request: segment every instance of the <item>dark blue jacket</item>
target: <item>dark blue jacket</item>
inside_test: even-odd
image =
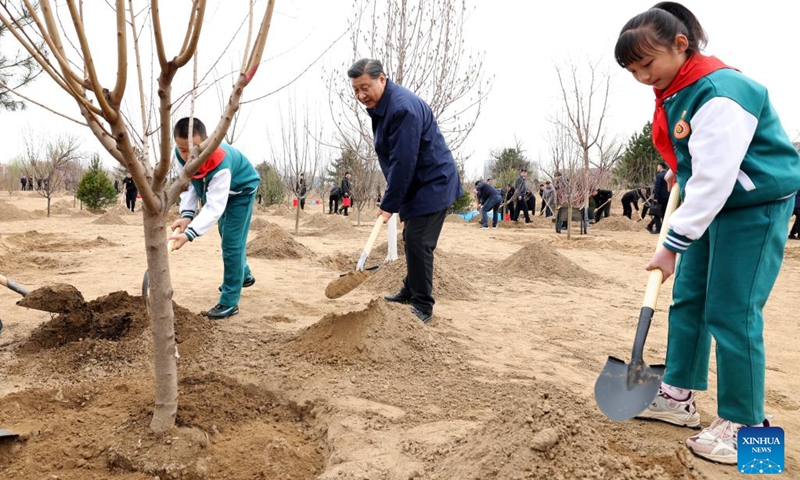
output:
[[[800,209],[800,191],[798,191],[795,196],[795,204],[794,208],[796,209]]]
[[[399,213],[401,220],[442,211],[450,207],[463,193],[456,164],[429,106],[415,94],[387,79],[384,91],[377,105],[367,111],[372,119],[375,148],[381,168],[387,182],[387,187],[380,206],[381,210],[392,213]]]
[[[665,177],[668,170],[663,170],[656,174],[654,183],[653,196],[656,201],[662,205],[666,206],[670,195]]]
[[[479,182],[477,186],[476,186],[478,201],[481,204],[485,204],[488,200],[494,196],[500,197],[502,200],[502,196],[499,190],[485,182]]]

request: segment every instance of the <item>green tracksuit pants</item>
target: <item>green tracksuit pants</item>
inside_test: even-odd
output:
[[[246,242],[249,231],[255,195],[250,193],[249,195],[229,196],[226,209],[218,221],[218,228],[221,239],[221,247],[224,266],[224,272],[222,290],[218,303],[227,306],[238,306],[244,280],[251,272],[246,260]]]
[[[679,260],[673,290],[673,303],[670,309],[665,383],[681,388],[706,390],[712,336],[716,342],[718,417],[746,425],[754,425],[764,421],[765,371],[765,357],[762,310],[773,287],[781,267],[794,198],[756,206],[724,210],[719,213],[703,236],[692,244]]]

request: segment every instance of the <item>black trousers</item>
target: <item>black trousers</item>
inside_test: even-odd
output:
[[[137,195],[137,193],[126,193],[126,204],[127,208],[131,211],[135,211],[135,207]]]
[[[517,200],[515,210],[511,220],[518,221],[520,210],[524,213],[525,222],[530,224],[530,217],[528,213],[528,206],[525,200]]]
[[[305,202],[305,198],[301,198],[299,202],[300,208],[302,210],[304,210]]]
[[[402,294],[410,297],[412,305],[425,314],[432,314],[435,301],[432,295],[433,280],[434,253],[447,213],[447,209],[427,215],[405,219],[405,224],[403,232],[403,239],[405,247],[407,274],[403,281]]]
[[[599,222],[603,217],[608,218],[610,215],[611,205],[610,201],[595,211],[595,222]]]
[[[623,200],[622,202],[623,210],[623,216],[628,217],[626,218],[632,219],[632,202],[628,202]],[[638,211],[638,206],[637,208],[637,213]]]
[[[339,208],[339,197],[337,196],[329,196],[329,213],[331,213],[338,214]]]

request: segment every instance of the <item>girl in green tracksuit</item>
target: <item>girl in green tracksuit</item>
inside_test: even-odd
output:
[[[669,321],[666,373],[659,395],[641,416],[699,429],[700,419],[695,407],[693,390],[706,390],[712,336],[716,342],[718,417],[711,425],[685,442],[697,456],[723,463],[737,463],[737,432],[742,426],[767,425],[764,412],[765,364],[762,310],[774,284],[781,265],[794,194],[800,187],[800,157],[788,138],[770,102],[765,88],[717,59],[700,54],[707,40],[699,21],[688,9],[674,2],[662,2],[631,19],[621,30],[614,52],[618,63],[632,73],[636,80],[654,88],[656,101],[652,140],[670,167],[670,181],[677,180],[682,192],[682,206],[672,215],[664,246],[651,259],[646,269],[662,269],[665,279],[676,271]],[[677,254],[681,258],[675,271]]]

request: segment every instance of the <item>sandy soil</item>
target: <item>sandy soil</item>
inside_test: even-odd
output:
[[[20,192],[0,198],[0,273],[29,288],[74,286],[82,298],[61,315],[17,306],[20,296],[7,289],[0,290],[0,317],[6,325],[0,336],[0,428],[15,431],[20,437],[0,439],[0,479],[399,479],[724,479],[738,477],[736,468],[694,459],[681,442],[694,431],[646,421],[610,422],[596,409],[592,393],[594,382],[609,355],[628,359],[647,275],[643,268],[656,240],[639,224],[615,215],[569,241],[545,219],[486,231],[452,217],[446,222],[436,257],[435,314],[432,324],[424,326],[403,307],[384,302],[382,295],[396,291],[404,271],[402,260],[383,266],[356,289],[336,300],[325,298],[326,285],[354,267],[371,227],[368,214],[357,228],[354,217],[323,216],[317,205],[302,213],[299,234],[294,236],[294,216],[286,207],[256,210],[250,238],[250,264],[258,282],[244,291],[238,316],[214,323],[199,315],[216,303],[222,270],[218,237],[215,231],[171,255],[179,360],[180,405],[175,430],[158,438],[147,430],[153,401],[149,320],[141,298],[141,280],[145,267],[141,215],[117,206],[102,214],[77,210],[69,196],[55,199],[52,218],[43,217],[44,199]],[[800,379],[793,373],[800,330],[794,310],[800,302],[800,242],[789,242],[785,264],[766,310],[768,367],[766,409],[786,432],[786,478],[799,478]],[[644,353],[648,363],[663,363],[671,280],[663,290]],[[714,359],[709,390],[697,398],[704,426],[716,416]],[[385,230],[367,264],[379,263],[387,251]]]

